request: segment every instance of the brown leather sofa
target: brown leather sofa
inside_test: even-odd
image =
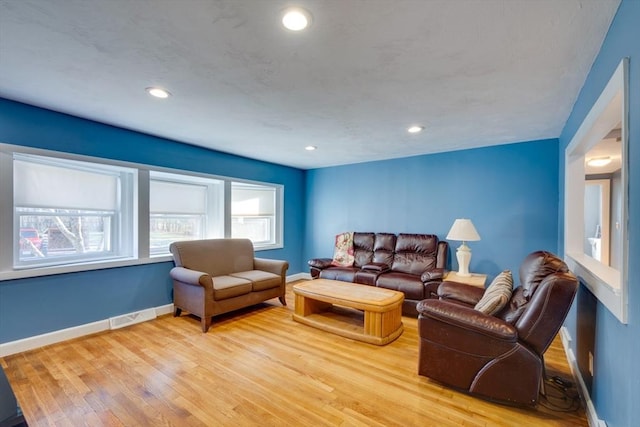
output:
[[[543,379],[544,367],[543,355],[555,337],[569,310],[577,290],[578,281],[560,258],[548,252],[540,251],[528,255],[520,266],[520,286],[515,288],[509,303],[493,317],[473,309],[484,293],[483,289],[455,282],[443,282],[438,290],[439,299],[426,300],[418,304],[419,354],[419,374],[486,399],[512,404],[536,405]]]
[[[447,241],[439,241],[437,236],[430,234],[403,234],[354,232],[354,265],[350,267],[339,267],[332,265],[332,259],[328,258],[312,259],[308,261],[312,278],[322,278],[374,286],[400,291],[404,293],[403,314],[414,317],[418,315],[416,304],[426,298],[437,298],[437,289],[447,272],[445,268],[447,263],[448,245]]]
[[[277,297],[286,306],[285,294],[286,290],[286,272],[289,266],[287,261],[255,258],[253,244],[249,239],[210,239],[175,242],[169,246],[176,266],[169,273],[173,280],[174,300],[174,316],[179,316],[185,310],[201,318],[202,331],[206,333],[211,324],[213,316],[249,306]]]

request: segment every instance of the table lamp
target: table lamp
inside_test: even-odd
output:
[[[456,219],[453,224],[446,238],[447,240],[462,241],[462,243],[457,250],[456,255],[459,266],[459,270],[457,274],[460,276],[467,277],[472,276],[469,272],[469,265],[471,258],[471,249],[466,245],[465,241],[479,241],[480,237],[473,224],[470,219]]]

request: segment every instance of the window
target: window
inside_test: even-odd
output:
[[[244,182],[224,177],[151,167],[143,165],[15,146],[0,143],[0,280],[4,280],[149,263],[170,261],[169,246],[173,241],[229,237],[251,238],[257,251],[282,247],[283,211],[282,205],[284,186],[259,182]]]
[[[42,266],[82,261],[132,256],[132,240],[131,236],[133,211],[132,195],[135,170],[92,163],[15,153],[13,157],[14,257],[14,267]]]
[[[223,181],[190,176],[151,171],[150,176],[150,200],[149,204],[150,216],[150,255],[169,254],[169,246],[173,241],[203,239],[223,236]]]
[[[231,182],[231,237],[240,238],[250,238],[256,247],[275,247],[282,244],[281,227],[278,219],[282,217],[280,207],[280,196],[281,188],[276,186],[261,185],[239,182]]]

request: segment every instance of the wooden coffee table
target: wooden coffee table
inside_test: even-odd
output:
[[[396,339],[403,332],[402,315],[402,305],[405,295],[401,292],[376,287],[324,279],[316,279],[293,285],[293,290],[295,297],[295,312],[292,316],[294,320],[341,336],[377,345],[384,345]],[[361,310],[364,315],[364,320],[355,310]]]

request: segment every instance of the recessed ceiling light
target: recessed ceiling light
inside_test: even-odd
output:
[[[412,126],[407,129],[407,131],[410,133],[419,133],[424,130],[424,127],[422,126]]]
[[[155,97],[158,98],[162,98],[162,99],[170,97],[170,93],[164,89],[157,87],[149,87],[145,89],[150,95]]]
[[[311,22],[311,16],[309,12],[301,8],[296,7],[292,8],[289,8],[284,11],[282,19],[282,23],[284,27],[292,31],[299,31],[303,30],[309,26]]]
[[[310,145],[305,147],[305,150],[309,151],[313,151],[317,149],[317,147],[315,146]]]
[[[595,167],[602,167],[608,165],[612,160],[611,158],[607,156],[608,157],[599,157],[590,159],[587,161],[587,165]]]

